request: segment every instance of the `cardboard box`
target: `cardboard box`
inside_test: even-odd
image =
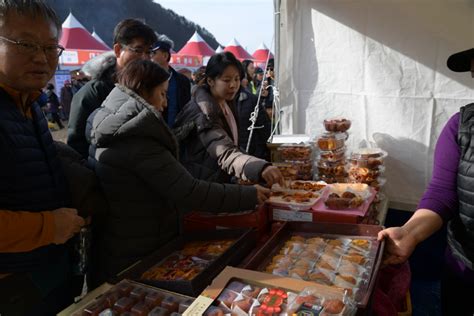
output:
[[[228,283],[235,279],[245,281],[251,284],[260,286],[284,289],[293,292],[298,293],[309,287],[317,288],[320,293],[325,293],[328,295],[339,297],[342,301],[345,297],[345,293],[343,290],[316,284],[311,282],[281,277],[265,273],[237,268],[231,267],[226,267],[214,280],[211,285],[204,290],[201,294],[182,315],[185,316],[196,316],[201,315],[212,305],[215,300],[225,288]]]

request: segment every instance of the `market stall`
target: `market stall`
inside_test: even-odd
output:
[[[241,213],[208,214],[204,212],[192,212],[184,217],[184,233],[177,238],[131,266],[109,281],[115,288],[103,287],[103,291],[84,298],[86,302],[69,309],[73,315],[112,315],[129,312],[133,315],[193,315],[198,310],[205,315],[284,315],[288,312],[311,310],[329,311],[333,306],[326,303],[337,304],[338,315],[354,315],[358,310],[362,315],[371,311],[371,302],[384,249],[384,241],[377,241],[377,233],[383,229],[388,203],[384,193],[385,161],[390,154],[379,148],[367,147],[351,149],[347,146],[348,139],[353,136],[351,129],[353,122],[346,118],[328,118],[320,122],[326,131],[314,138],[307,136],[280,137],[282,144],[270,144],[273,163],[284,175],[284,183],[272,185],[270,198],[258,208]],[[220,284],[222,277],[217,275],[228,266],[237,266],[245,269],[239,280],[229,279],[230,284]],[[266,304],[264,298],[275,291],[286,297],[279,306]],[[195,297],[200,297],[187,313],[183,311]],[[268,283],[267,278],[276,278],[284,283]],[[294,287],[276,285],[296,282]],[[154,300],[148,296],[160,296],[162,300]],[[203,301],[203,294],[212,298]],[[338,293],[335,299],[332,293]]]
[[[336,310],[338,315],[354,315],[358,310],[362,315],[370,310],[371,296],[374,290],[385,243],[377,240],[377,233],[383,228],[365,214],[361,216],[345,216],[353,211],[349,207],[372,207],[382,211],[376,214],[381,223],[384,219],[386,203],[374,203],[378,191],[363,183],[327,184],[319,181],[301,180],[286,179],[287,187],[283,188],[277,186],[272,189],[272,196],[265,205],[243,214],[232,215],[223,213],[216,215],[194,212],[186,217],[184,234],[131,266],[98,290],[91,292],[81,302],[68,308],[62,315],[136,315],[284,315],[289,311],[295,312],[315,309],[322,311]],[[319,202],[326,203],[326,211],[334,212],[332,223],[320,220],[316,207]],[[330,196],[337,193],[344,199],[338,208],[331,204]],[[283,301],[276,305],[265,298],[278,292]],[[283,156],[296,154],[290,148],[298,150],[305,147],[285,146]],[[288,212],[293,215],[283,218],[277,218],[278,212]],[[233,270],[225,266],[237,266],[244,269]],[[362,224],[363,218],[372,225]]]
[[[276,135],[269,146],[272,151],[272,161],[281,171],[285,178],[284,185],[273,185],[270,200],[256,209],[237,214],[208,214],[201,212],[193,212],[184,217],[184,234],[133,265],[96,291],[89,294],[80,303],[70,307],[64,315],[261,315],[365,315],[371,312],[378,283],[385,243],[377,240],[377,234],[383,228],[390,198],[399,196],[387,192],[393,173],[392,150],[381,143],[361,142],[369,133],[361,127],[368,122],[357,113],[337,107],[333,110],[326,106],[323,113],[312,116],[307,128],[293,128],[293,119],[300,114],[284,114],[280,123],[283,131],[291,135]],[[282,96],[280,104],[285,112],[289,106],[288,73],[282,75],[285,85],[278,86]],[[410,269],[405,267],[404,273],[400,280],[401,296],[392,299],[404,300],[409,285]],[[397,306],[399,312],[408,306]],[[287,61],[279,61],[280,67]],[[290,4],[283,2],[290,9]],[[250,56],[239,56],[244,59]]]

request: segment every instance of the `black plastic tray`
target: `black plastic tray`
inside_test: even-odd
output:
[[[123,279],[130,279],[156,287],[190,296],[197,296],[212,282],[213,278],[223,270],[228,265],[238,265],[250,252],[254,247],[256,243],[256,237],[255,232],[251,229],[225,229],[205,232],[186,234],[179,237],[170,242],[147,257],[139,261],[117,275],[113,282],[115,283]],[[175,251],[183,248],[186,243],[194,241],[203,241],[214,240],[231,239],[234,238],[235,242],[219,257],[200,273],[191,280],[181,280],[165,281],[142,279],[141,277],[143,273],[160,262],[166,257]]]

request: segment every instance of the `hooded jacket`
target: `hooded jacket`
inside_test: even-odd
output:
[[[264,160],[249,155],[241,151],[234,143],[231,130],[219,106],[211,95],[206,87],[198,87],[191,100],[177,117],[174,131],[180,143],[181,149],[181,162],[195,178],[224,183],[230,182],[232,176],[245,180],[256,182],[260,181],[262,171],[269,163]],[[231,107],[235,118],[237,117],[235,109]]]
[[[86,74],[92,77],[92,80],[82,87],[73,97],[69,116],[67,144],[80,153],[83,158],[87,158],[89,145],[86,139],[85,133],[87,120],[89,116],[95,109],[99,108],[110,92],[114,87],[116,68],[116,58],[113,52],[108,52],[94,58],[84,65],[83,70]]]
[[[179,162],[177,156],[178,146],[175,138],[163,119],[161,113],[134,92],[117,84],[101,108],[89,118],[91,129],[92,152],[96,172],[109,203],[110,211],[106,219],[99,242],[101,256],[100,261],[100,268],[105,278],[110,277],[167,243],[179,234],[182,213],[191,210],[200,210],[210,212],[235,212],[253,209],[257,203],[256,189],[252,187],[211,183],[193,178]]]

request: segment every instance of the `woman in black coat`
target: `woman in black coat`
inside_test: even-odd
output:
[[[178,144],[163,118],[162,113],[167,105],[166,97],[169,75],[167,71],[151,61],[137,60],[128,64],[118,76],[118,83],[98,110],[89,118],[92,128],[90,133],[92,146],[90,152],[96,173],[110,205],[110,211],[103,223],[103,228],[99,237],[100,261],[100,273],[104,278],[111,277],[179,235],[182,213],[191,210],[200,210],[210,212],[237,212],[252,209],[268,197],[268,190],[258,186],[243,186],[212,183],[193,178],[177,160]]]

